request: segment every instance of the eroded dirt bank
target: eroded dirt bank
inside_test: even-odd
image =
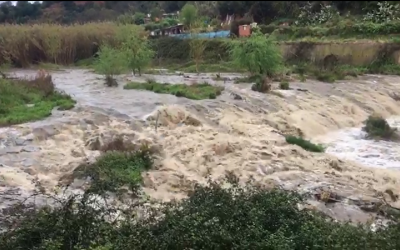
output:
[[[370,113],[377,112],[387,117],[400,115],[399,101],[400,77],[364,76],[354,80],[331,84],[318,82],[292,83],[291,87],[298,90],[276,91],[267,95],[251,91],[248,84],[235,85],[232,81],[226,81],[224,94],[215,100],[191,101],[183,98],[140,91],[104,88],[100,76],[83,70],[67,70],[53,73],[53,78],[57,86],[75,97],[80,104],[72,111],[55,112],[54,116],[44,121],[0,129],[0,161],[1,189],[10,193],[9,199],[17,198],[12,192],[27,194],[33,187],[32,180],[37,177],[47,189],[52,189],[59,181],[63,182],[76,166],[83,161],[92,159],[99,154],[92,142],[105,141],[118,134],[122,134],[128,139],[138,143],[146,141],[153,145],[158,157],[156,168],[144,174],[144,191],[153,199],[166,200],[185,197],[185,193],[196,183],[205,183],[208,174],[215,179],[222,178],[227,170],[235,173],[244,181],[250,178],[269,187],[278,186],[307,193],[312,197],[333,192],[338,202],[327,205],[311,200],[310,205],[340,219],[350,219],[366,222],[371,216],[367,211],[376,211],[380,205],[379,198],[383,196],[394,206],[400,207],[400,203],[384,191],[392,192],[394,197],[400,193],[400,172],[395,169],[381,169],[363,166],[358,162],[340,159],[330,154],[310,153],[297,146],[287,144],[282,134],[294,134],[321,141],[326,140],[327,133],[344,128],[360,126]],[[184,76],[151,76],[161,82],[208,82],[222,85],[224,82],[212,82],[210,75]],[[74,181],[73,188],[81,188],[85,181]],[[155,117],[159,114],[159,128],[155,130]],[[35,72],[23,71],[15,75],[29,75]],[[130,76],[121,76],[120,83],[127,81]],[[7,201],[3,200],[2,206],[8,205]]]

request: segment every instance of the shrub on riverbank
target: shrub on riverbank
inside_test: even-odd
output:
[[[399,139],[397,132],[396,134],[397,129],[390,127],[390,126],[386,120],[382,117],[377,115],[373,115],[368,117],[368,119],[364,122],[365,126],[363,127],[363,131],[367,132],[367,137],[373,139],[381,139],[388,140]]]
[[[398,239],[399,224],[389,225],[387,229],[378,229],[375,233],[365,227],[338,223],[311,211],[297,209],[302,200],[298,194],[277,190],[268,191],[261,187],[250,186],[240,187],[237,178],[232,176],[228,179],[231,184],[226,188],[215,182],[206,187],[196,186],[193,192],[189,192],[189,197],[181,202],[171,202],[160,208],[154,208],[146,218],[138,219],[134,214],[131,207],[124,209],[102,203],[95,199],[91,193],[87,193],[82,197],[75,197],[56,201],[59,205],[52,208],[39,209],[22,212],[23,207],[8,212],[8,231],[0,234],[0,243],[3,250],[26,249],[111,249],[116,250],[137,249],[299,249],[396,249],[400,247]],[[117,213],[120,220],[113,219]]]
[[[105,191],[116,192],[120,191],[120,188],[125,186],[129,188],[129,190],[135,192],[142,182],[141,172],[148,170],[152,167],[153,161],[148,149],[146,147],[138,150],[125,152],[117,151],[109,151],[100,156],[95,163],[81,166],[77,169],[75,175],[79,174],[80,176],[90,177],[91,181],[90,189],[97,194]]]
[[[324,152],[325,150],[323,147],[323,146],[315,144],[311,142],[300,137],[290,136],[286,136],[285,138],[287,143],[297,145],[301,147],[307,151],[314,152]]]
[[[128,71],[128,59],[125,53],[121,50],[116,49],[106,45],[101,45],[98,58],[94,60],[93,65],[95,72],[104,75],[105,79],[105,85],[109,87],[118,86],[118,83],[115,78],[116,75],[121,74]]]
[[[145,83],[141,83],[133,82],[129,83],[124,86],[124,89],[129,89],[146,90],[151,91],[157,93],[170,94],[174,95],[178,97],[184,97],[190,99],[196,100],[209,99],[214,99],[221,94],[224,88],[223,87],[215,86],[205,83],[187,85],[183,84],[176,84],[158,83],[151,80]]]
[[[34,79],[30,80],[18,79],[20,80],[2,79],[0,81],[0,126],[4,126],[22,123],[41,119],[51,115],[53,108],[57,107],[61,110],[65,110],[73,108],[76,102],[69,96],[56,90],[51,76],[43,73],[37,75]]]

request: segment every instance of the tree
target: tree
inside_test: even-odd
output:
[[[251,37],[245,40],[235,41],[232,42],[231,54],[233,61],[241,67],[246,68],[252,75],[256,74],[265,75],[271,77],[277,73],[281,68],[283,64],[283,59],[279,49],[272,39],[268,38],[259,31],[255,30],[251,36]]]
[[[194,1],[194,5],[195,5],[199,16],[204,16],[212,18],[213,18],[219,15],[218,14],[217,1]]]
[[[155,21],[159,20],[161,18],[162,14],[162,12],[160,8],[158,7],[154,8],[153,8],[150,13],[151,17],[152,20]]]
[[[105,75],[105,84],[108,86],[117,86],[118,84],[116,80],[115,81],[115,76],[124,72],[127,68],[128,63],[128,59],[127,55],[123,51],[119,49],[113,48],[107,45],[102,45],[100,48],[99,55],[94,64],[95,72]]]
[[[145,14],[140,12],[136,12],[133,16],[134,23],[137,25],[144,24]]]
[[[181,17],[183,24],[187,27],[191,28],[191,27],[198,18],[198,15],[196,7],[192,4],[191,3],[187,3],[182,9],[181,13]]]
[[[181,10],[183,6],[188,2],[186,1],[164,1],[162,6],[166,13],[176,12],[177,11]]]
[[[132,26],[123,26],[117,35],[118,39],[121,43],[122,47],[120,48],[125,52],[128,59],[127,66],[132,70],[134,75],[136,74],[136,71],[138,71],[138,74],[141,75],[141,70],[150,64],[151,60],[154,55],[154,51],[150,47],[148,42],[147,37],[141,34],[142,30],[140,29],[133,29]]]
[[[201,38],[199,35],[199,30],[202,26],[202,22],[199,20],[194,20],[196,21],[192,21],[192,23],[190,27],[190,41],[189,39],[190,55],[191,59],[194,61],[196,68],[196,73],[199,73],[199,64],[203,61],[203,57],[206,46],[206,40]]]

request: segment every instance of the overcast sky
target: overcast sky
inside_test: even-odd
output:
[[[15,5],[17,1],[12,1],[13,5]],[[0,1],[0,4],[4,2],[6,1]],[[32,3],[36,1],[28,1]],[[38,1],[41,2],[43,1]]]

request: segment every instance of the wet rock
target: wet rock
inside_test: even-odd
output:
[[[370,221],[371,215],[362,211],[358,207],[345,204],[340,202],[338,203],[325,204],[317,201],[310,201],[306,201],[312,206],[314,210],[317,210],[337,221],[342,222],[346,222],[350,221],[353,223],[366,223]]]
[[[143,131],[143,128],[141,124],[140,123],[140,122],[133,120],[134,121],[130,121],[130,128],[135,131],[139,132]]]
[[[83,121],[84,122],[87,124],[92,125],[94,125],[94,121],[90,119],[84,118]]]
[[[24,152],[35,152],[40,151],[40,148],[35,146],[24,146],[21,151]]]
[[[389,96],[396,101],[400,101],[400,94],[399,93],[391,92],[393,93],[389,93]]]
[[[22,139],[26,142],[29,141],[29,142],[34,140],[35,137],[33,133],[31,133],[27,135],[23,138],[20,139]]]
[[[196,126],[201,126],[202,124],[199,120],[191,116],[188,116],[185,121],[184,123],[187,125]]]
[[[342,201],[345,197],[342,196],[334,192],[327,190],[320,190],[319,192],[314,194],[314,198],[315,196],[316,200],[321,201],[325,203],[332,203]]]
[[[32,159],[25,159],[21,162],[22,166],[26,167],[30,167],[34,165],[35,163],[36,162]]]
[[[23,170],[24,172],[28,174],[33,176],[37,175],[37,172],[32,168],[27,168]]]
[[[21,152],[22,150],[22,148],[18,147],[7,147],[9,148],[5,148],[6,155],[7,154],[17,154]]]
[[[32,133],[33,133],[35,137],[39,140],[46,140],[49,138],[50,138],[56,134],[58,134],[57,133],[56,129],[52,126],[44,126],[42,127],[33,129]]]
[[[86,141],[85,146],[86,147],[90,150],[100,150],[100,149],[102,145],[101,141],[99,136],[95,136],[95,137],[90,138]]]
[[[103,125],[109,123],[110,120],[108,116],[103,114],[97,113],[95,114],[94,114],[93,118],[94,124],[99,125]]]
[[[84,153],[82,152],[77,151],[79,150],[74,149],[72,150],[71,151],[71,156],[76,157],[77,158],[85,156],[84,155]]]
[[[18,138],[14,140],[16,146],[23,146],[25,144],[26,140],[22,138]]]
[[[385,189],[384,196],[385,200],[391,200],[392,202],[396,202],[398,200],[399,196],[400,195],[395,194],[392,190],[388,189],[386,191]]]
[[[342,171],[342,169],[339,165],[339,161],[337,160],[331,160],[329,163],[330,166],[334,169],[338,171]]]
[[[130,115],[129,117],[128,115],[117,112],[116,112],[112,115],[115,117],[122,120],[128,120],[130,119]]]
[[[232,95],[234,100],[243,100],[243,97],[238,94],[232,92],[231,95]]]
[[[88,130],[88,124],[83,121],[80,121],[79,124],[80,129],[84,130]]]
[[[149,152],[152,154],[157,155],[161,155],[163,150],[161,146],[159,145],[151,145],[149,148]]]

